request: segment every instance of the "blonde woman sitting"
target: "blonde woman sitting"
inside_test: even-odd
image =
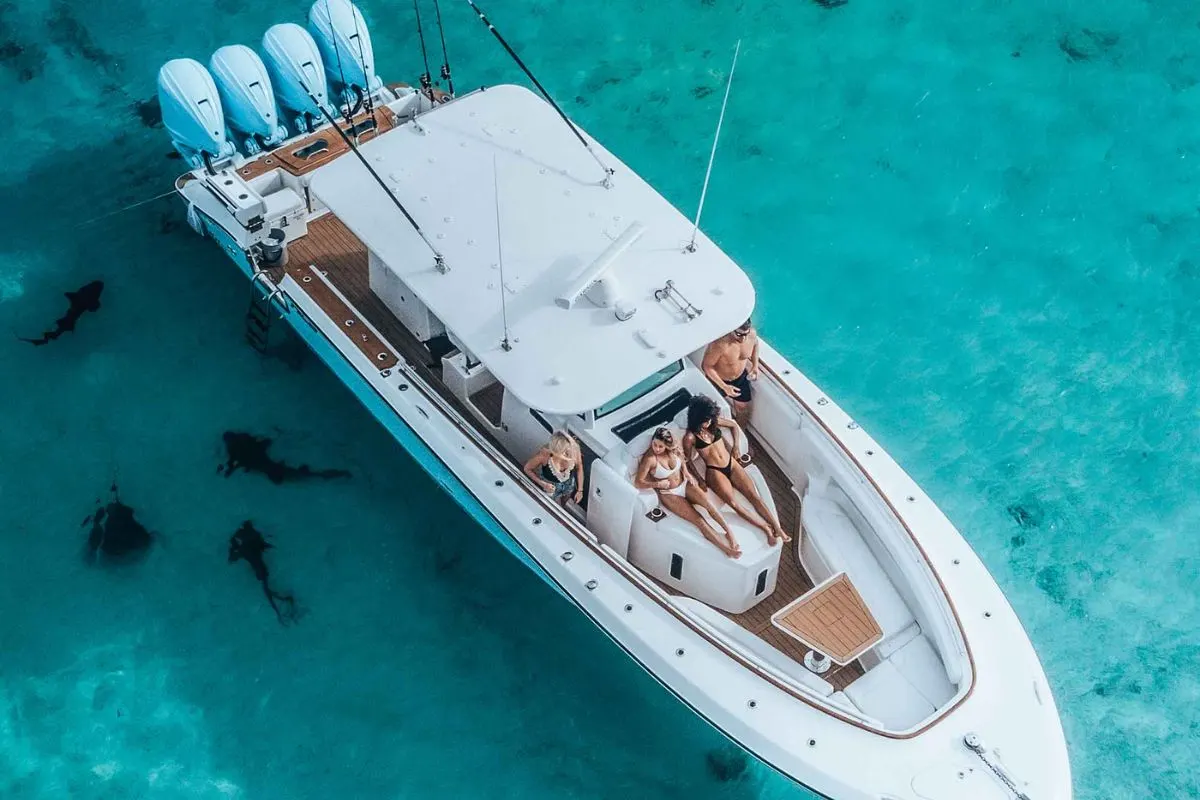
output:
[[[524,471],[527,476],[555,500],[564,505],[568,500],[572,500],[577,504],[582,501],[584,480],[582,458],[580,449],[574,438],[564,432],[556,431],[551,437],[547,445],[542,448],[524,464]]]
[[[678,443],[669,429],[660,427],[654,433],[649,448],[639,462],[634,480],[635,486],[640,489],[652,489],[656,491],[661,505],[698,528],[704,537],[729,557],[738,559],[742,551],[724,518],[708,498],[707,493],[699,488],[689,470],[684,469],[684,459]],[[704,508],[724,531],[724,536],[719,535],[705,520],[697,508]]]

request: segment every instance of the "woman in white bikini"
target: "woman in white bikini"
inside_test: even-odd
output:
[[[672,432],[666,428],[658,428],[651,439],[650,446],[639,462],[634,482],[638,489],[655,489],[661,505],[697,527],[704,537],[729,557],[738,559],[742,552],[726,521],[708,498],[707,493],[699,488],[689,470],[684,469],[684,459]],[[724,537],[717,533],[704,519],[697,507],[705,509],[724,531]]]

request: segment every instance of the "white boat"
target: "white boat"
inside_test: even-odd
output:
[[[746,272],[701,232],[689,249],[694,224],[615,156],[530,89],[502,84],[459,95],[379,87],[359,115],[293,138],[269,152],[199,165],[176,181],[194,228],[215,240],[254,286],[250,338],[259,342],[268,316],[282,316],[389,431],[484,528],[581,611],[674,695],[742,748],[807,789],[836,800],[1064,800],[1072,796],[1069,763],[1059,716],[1046,677],[1022,625],[988,571],[936,505],[856,422],[765,340],[742,450],[754,485],[794,541],[777,544],[724,507],[743,555],[730,559],[683,519],[661,512],[656,492],[635,487],[631,473],[658,426],[682,428],[689,398],[703,393],[731,411],[698,365],[707,344],[738,327],[755,309],[755,289]],[[582,502],[559,505],[521,469],[555,429],[569,431],[581,445],[586,477]]]

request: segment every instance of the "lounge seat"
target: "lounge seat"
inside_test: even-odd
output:
[[[709,489],[709,498],[721,512],[742,549],[741,558],[731,560],[704,538],[697,528],[685,520],[670,513],[655,521],[645,516],[659,506],[657,492],[648,489],[638,491],[633,516],[628,549],[629,561],[648,574],[690,596],[731,613],[742,613],[770,595],[774,591],[782,546],[768,546],[762,531],[742,520]],[[604,456],[604,462],[632,482],[641,456],[648,449],[653,430],[642,433],[624,447],[615,448]],[[768,487],[759,470],[751,464],[746,470],[773,514],[775,509]],[[678,438],[682,436],[682,429],[674,426],[673,431]],[[720,531],[719,526],[710,519],[713,528]]]
[[[876,649],[883,649],[882,657],[892,650],[888,647],[892,639],[910,639],[919,632],[913,615],[847,514],[833,501],[810,492],[804,499],[801,516],[805,535],[800,538],[799,558],[812,579],[818,583],[838,572],[845,571],[883,631],[883,641]]]
[[[844,693],[862,712],[879,720],[890,730],[904,730],[917,725],[954,697],[956,690],[946,676],[944,665],[926,638],[921,635],[914,638],[845,688]]]

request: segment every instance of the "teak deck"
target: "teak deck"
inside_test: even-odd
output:
[[[367,251],[363,245],[339,219],[328,213],[308,223],[307,235],[290,244],[287,270],[313,300],[334,320],[353,320],[347,328],[360,333],[367,331],[359,322],[366,319],[386,341],[352,339],[362,352],[375,360],[382,347],[391,354],[398,354],[469,421],[477,422],[461,401],[445,390],[440,378],[440,364],[431,364],[431,353],[392,313],[370,289]],[[774,501],[781,524],[794,540],[784,546],[774,593],[744,614],[726,614],[737,624],[800,663],[808,648],[770,623],[772,615],[813,588],[813,584],[798,562],[797,541],[800,534],[800,504],[786,475],[751,434],[750,443],[753,462],[760,468]],[[471,403],[491,421],[499,421],[502,387],[497,383],[472,395]],[[864,673],[858,661],[836,668],[821,676],[840,691]],[[316,280],[302,281],[311,266],[315,266],[348,302],[349,306]],[[475,428],[496,444],[494,436],[484,425],[475,424]],[[678,593],[659,582],[660,587],[673,594]],[[381,369],[390,365],[378,360]]]
[[[774,625],[831,658],[836,664],[845,664],[860,656],[881,640],[882,630],[846,573],[840,573],[786,607],[773,621]]]
[[[323,128],[297,141],[290,142],[238,168],[238,175],[247,180],[269,172],[278,167],[298,176],[312,171],[349,151],[347,144],[337,132],[328,128]],[[358,125],[374,116],[375,129],[360,134],[356,143],[365,142],[391,129],[395,123],[395,117],[389,109],[379,105],[370,115],[365,112],[351,119],[351,125]],[[297,155],[312,146],[319,145],[323,140],[324,146],[314,155],[304,158]],[[345,124],[338,123],[343,130],[349,129]]]

